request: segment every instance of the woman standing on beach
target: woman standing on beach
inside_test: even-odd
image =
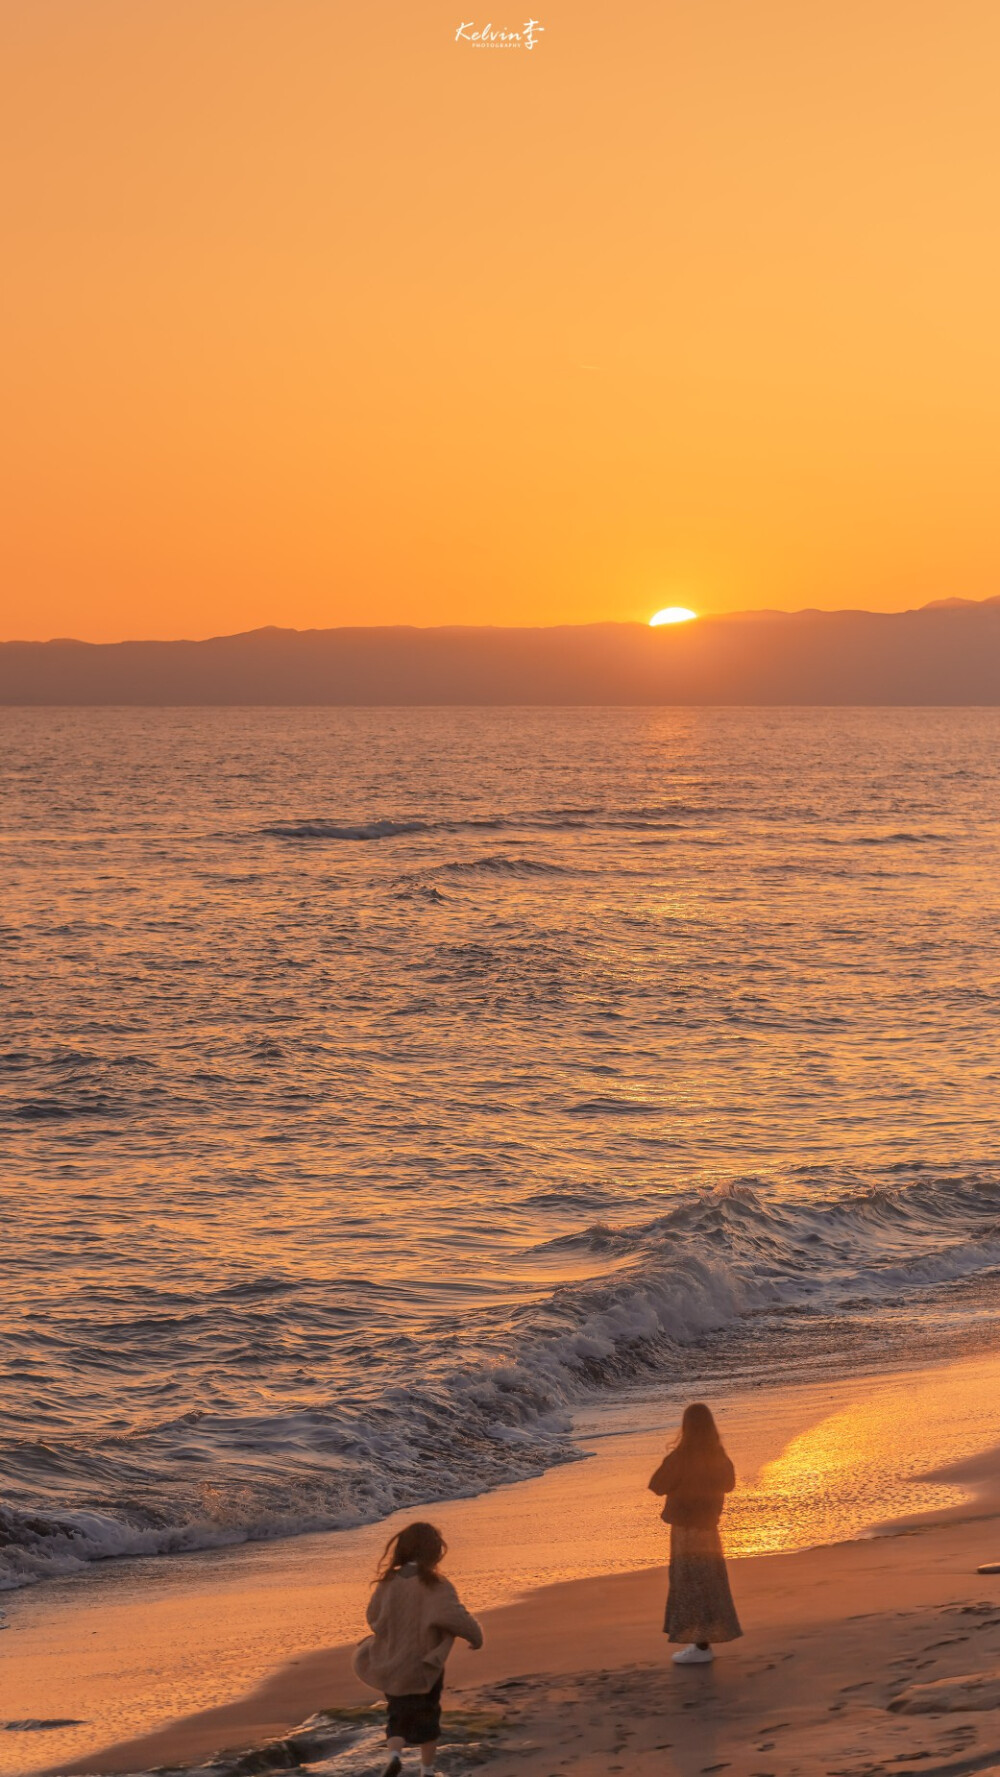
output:
[[[671,1641],[688,1644],[672,1657],[677,1664],[709,1663],[714,1657],[711,1644],[732,1641],[742,1634],[731,1593],[718,1526],[726,1495],[735,1488],[735,1469],[724,1448],[709,1406],[699,1402],[689,1405],[684,1411],[680,1434],[649,1482],[651,1492],[667,1499],[661,1516],[671,1527],[669,1578],[664,1630]]]

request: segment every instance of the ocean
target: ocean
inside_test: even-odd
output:
[[[996,1149],[1000,988],[1000,712],[995,710],[343,709],[2,709],[2,906],[0,1587],[21,1587],[113,1555],[161,1553],[372,1522],[400,1506],[483,1491],[574,1457],[573,1412],[613,1402],[619,1422],[633,1390],[684,1391],[819,1373],[994,1341],[1000,1289],[1000,1170]]]

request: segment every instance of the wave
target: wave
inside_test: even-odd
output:
[[[294,822],[280,822],[267,825],[259,830],[263,836],[292,840],[371,841],[431,831],[435,824],[420,820],[377,820],[364,823],[345,825],[322,819]]]
[[[900,1309],[911,1332],[914,1305],[946,1300],[949,1287],[995,1288],[1000,1258],[1000,1177],[991,1172],[914,1175],[871,1184],[854,1183],[817,1197],[812,1179],[779,1194],[753,1179],[681,1195],[663,1214],[633,1225],[588,1220],[528,1254],[591,1253],[597,1275],[516,1306],[443,1319],[418,1348],[404,1340],[364,1341],[362,1369],[373,1374],[395,1353],[377,1388],[354,1387],[324,1405],[250,1417],[194,1412],[80,1449],[63,1442],[7,1447],[7,1504],[0,1508],[0,1587],[17,1587],[112,1557],[169,1553],[373,1521],[398,1508],[475,1493],[528,1476],[579,1455],[570,1438],[572,1409],[585,1399],[641,1381],[686,1385],[718,1361],[722,1336],[731,1373],[742,1363],[839,1362],[829,1323],[867,1322],[884,1342],[887,1308]],[[77,1503],[56,1503],[74,1475],[78,1478]],[[48,1487],[45,1507],[28,1502],[43,1481]],[[587,1207],[562,1198],[567,1214]]]
[[[598,807],[527,811],[477,817],[439,818],[415,816],[348,821],[319,817],[271,822],[257,829],[258,836],[292,841],[333,842],[375,842],[425,834],[449,835],[482,832],[523,832],[598,831],[619,832],[674,831],[690,820],[715,819],[728,811],[716,805],[710,808],[677,801],[657,806],[618,809]]]
[[[505,875],[522,877],[580,875],[580,871],[562,865],[525,858],[512,858],[502,854],[495,854],[472,860],[451,862],[441,866],[442,870],[453,876]]]
[[[568,1107],[569,1114],[584,1116],[633,1116],[656,1115],[662,1113],[663,1107],[661,1103],[624,1097],[598,1096],[577,1103]]]
[[[941,833],[900,830],[880,833],[860,833],[844,835],[816,835],[816,843],[834,846],[871,846],[917,844],[948,843],[947,835]]]
[[[451,884],[460,892],[466,886],[476,887],[477,881],[505,878],[527,881],[551,877],[581,877],[590,873],[580,867],[521,856],[510,856],[505,853],[495,853],[476,858],[446,862],[404,874],[397,878],[392,892],[395,899],[421,901],[433,905],[446,905],[452,897],[439,886],[443,882],[446,891]]]

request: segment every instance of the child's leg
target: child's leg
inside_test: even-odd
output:
[[[421,1768],[424,1773],[433,1772],[435,1768],[436,1756],[438,1741],[434,1740],[422,1744],[420,1749],[421,1761]]]
[[[398,1777],[403,1770],[402,1757],[405,1742],[403,1737],[398,1735],[389,1735],[387,1739],[387,1750],[389,1758],[381,1777]]]

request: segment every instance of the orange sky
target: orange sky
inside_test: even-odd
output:
[[[452,40],[461,20],[520,27],[520,0],[180,0],[0,0],[4,355],[0,636],[199,636],[266,624],[542,622],[646,617],[659,606],[907,606],[938,596],[1000,593],[1000,245],[999,6],[988,0],[537,0],[544,33],[534,51],[482,50]]]

